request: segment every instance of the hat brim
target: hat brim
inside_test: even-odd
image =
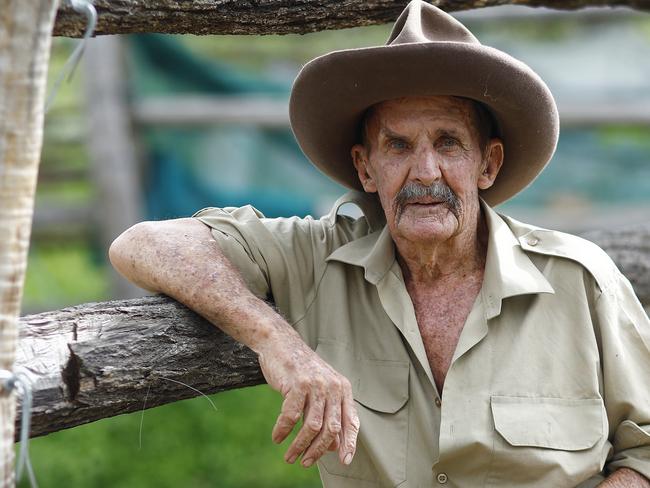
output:
[[[348,188],[362,189],[350,155],[351,148],[357,141],[360,120],[366,109],[377,102],[408,96],[446,95],[470,98],[481,102],[489,108],[497,122],[505,148],[504,164],[493,186],[480,194],[491,205],[496,205],[512,197],[531,183],[547,164],[556,149],[559,131],[559,120],[556,105],[550,91],[538,75],[525,64],[499,50],[478,44],[450,42],[429,42],[336,51],[314,59],[303,68],[295,80],[290,99],[290,119],[294,134],[302,150],[312,163],[327,175]]]

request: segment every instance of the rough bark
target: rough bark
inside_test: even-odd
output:
[[[205,393],[210,393],[263,383],[263,379],[254,353],[221,332],[217,328],[173,300],[163,297],[149,297],[133,300],[80,305],[75,307],[22,318],[17,364],[26,369],[34,382],[33,437],[123,413],[136,411],[147,408],[195,396],[196,392],[176,382],[182,382]],[[650,303],[650,225],[629,231],[592,233],[588,236],[605,248],[632,282],[639,297],[647,308]]]
[[[624,228],[614,231],[593,231],[583,234],[584,237],[596,243],[606,251],[633,285],[636,293],[647,311],[650,307],[650,222],[642,225]]]
[[[44,98],[52,29],[58,0],[4,0],[0,8],[0,369],[12,371],[18,334],[17,329],[34,203],[34,197],[43,135]],[[15,397],[0,386],[0,487],[14,486],[14,472],[13,468],[14,450],[13,440],[14,434]]]
[[[195,0],[191,1],[171,0],[94,0],[99,16],[96,34],[117,34],[147,32],[200,34],[276,34],[303,33],[392,22],[408,2],[404,0],[302,0],[291,2],[284,0]],[[455,11],[508,4],[569,10],[597,6],[623,6],[650,11],[650,0],[437,0],[434,4],[447,11]],[[59,9],[54,35],[80,37],[84,29],[84,19],[73,11],[69,6],[64,5]]]
[[[183,382],[205,394],[263,383],[263,379],[254,353],[175,301],[164,297],[147,297],[138,299],[81,305],[56,311],[21,318],[20,340],[17,352],[17,366],[25,369],[34,383],[34,403],[32,415],[32,436],[37,436],[119,414],[141,410],[144,406],[151,407],[198,395],[194,390],[175,382]]]

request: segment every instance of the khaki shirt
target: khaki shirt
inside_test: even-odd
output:
[[[555,487],[593,487],[615,468],[627,466],[650,478],[650,322],[629,284],[602,249],[578,237],[533,227],[499,215],[482,203],[490,232],[484,281],[460,337],[441,395],[436,389],[410,299],[380,207],[374,199],[355,192],[338,201],[331,213],[321,219],[303,218],[266,219],[252,207],[201,210],[195,217],[209,226],[228,258],[239,268],[251,289],[260,297],[269,297],[315,352],[350,379],[361,423],[357,452],[349,468],[339,463],[336,453],[327,453],[318,464],[324,487]],[[358,219],[337,215],[339,205],[354,200],[366,215]]]

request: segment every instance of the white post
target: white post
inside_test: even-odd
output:
[[[52,32],[58,0],[3,0],[0,10],[0,369],[12,370],[14,364],[18,322],[31,228],[36,183],[42,143],[45,91]],[[0,487],[14,487],[14,448],[15,396],[5,391],[0,391]]]

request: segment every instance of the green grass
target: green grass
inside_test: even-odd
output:
[[[25,281],[23,303],[23,310],[27,311],[56,309],[62,307],[86,302],[106,300],[109,296],[109,292],[105,264],[96,262],[89,245],[79,242],[54,244],[39,243],[31,247],[28,259],[28,264]]]
[[[316,467],[305,469],[299,466],[284,463],[283,456],[289,441],[279,446],[271,443],[271,430],[280,407],[281,397],[266,385],[216,394],[211,397],[217,408],[216,412],[208,401],[202,397],[148,410],[144,412],[120,416],[32,440],[30,444],[31,457],[40,487],[155,487],[160,488],[185,486],[199,488],[206,487],[240,488],[248,487],[299,488],[319,487],[320,483]],[[18,485],[23,488],[29,486],[25,479]],[[142,423],[141,448],[139,444],[141,419]]]

